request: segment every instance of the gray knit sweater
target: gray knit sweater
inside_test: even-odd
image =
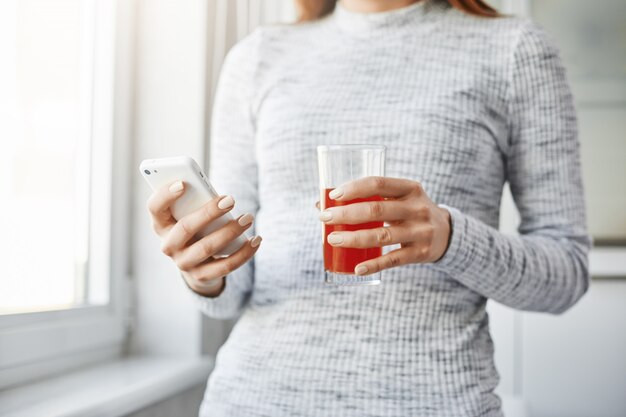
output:
[[[215,103],[210,171],[217,190],[235,196],[237,212],[256,214],[255,229],[265,239],[253,261],[228,276],[225,291],[217,298],[198,297],[204,313],[217,318],[241,317],[219,353],[201,409],[201,416],[502,416],[500,400],[494,392],[499,380],[485,306],[488,298],[518,309],[559,313],[573,305],[588,288],[587,254],[591,243],[586,232],[575,110],[558,52],[542,30],[525,18],[477,18],[431,0],[382,14],[357,14],[339,7],[330,17],[313,23],[261,28],[231,49],[224,65]],[[432,200],[449,208],[454,228],[446,255],[436,264],[415,264],[384,271],[381,286],[335,287],[323,283],[322,232],[315,203],[319,196],[316,163],[317,144],[370,143],[387,145],[387,176],[419,180]],[[501,195],[504,183],[509,183],[521,216],[520,236],[504,235],[497,230]]]

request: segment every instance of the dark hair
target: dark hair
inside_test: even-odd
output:
[[[331,13],[336,6],[337,0],[295,0],[300,12],[299,21],[308,21],[317,19]],[[439,0],[447,3],[451,6],[470,14],[485,17],[495,17],[499,16],[497,11],[482,0]],[[431,1],[429,0],[417,0],[420,1]]]

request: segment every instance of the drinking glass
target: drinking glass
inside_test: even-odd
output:
[[[329,194],[334,188],[350,181],[369,176],[385,176],[385,147],[380,145],[369,145],[351,144],[349,145],[329,145],[317,146],[320,188],[320,206],[321,210],[333,207],[368,201],[382,201],[381,196],[375,196],[347,201],[337,201],[329,198]],[[344,285],[371,285],[380,284],[380,273],[363,276],[354,275],[354,269],[359,263],[382,256],[382,248],[378,247],[368,248],[351,248],[333,247],[327,241],[328,235],[335,231],[353,231],[383,227],[384,223],[377,221],[353,225],[323,225],[323,245],[325,280],[327,284]]]

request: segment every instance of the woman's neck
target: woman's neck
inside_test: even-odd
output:
[[[384,12],[408,6],[421,0],[340,0],[345,9],[353,12],[364,13],[371,13]]]

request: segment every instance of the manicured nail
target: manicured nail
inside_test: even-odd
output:
[[[328,221],[332,220],[332,213],[328,210],[324,210],[326,211],[322,211],[319,215],[319,219],[322,221]]]
[[[328,235],[327,240],[329,244],[341,244],[343,241],[343,236],[340,234],[334,233],[332,233]]]
[[[172,193],[177,193],[183,190],[183,185],[182,181],[177,181],[170,185],[169,190]]]
[[[362,275],[368,272],[368,268],[364,265],[358,265],[355,269],[355,273],[358,275]]]
[[[255,236],[251,241],[251,243],[250,243],[252,247],[256,247],[259,246],[262,240],[263,239],[259,236]]]
[[[343,188],[339,187],[338,187],[334,189],[329,193],[329,197],[332,199],[336,199],[341,197],[342,195],[343,197],[344,192]]]
[[[245,214],[239,218],[238,223],[241,227],[246,226],[252,222],[254,218],[254,216],[250,214]]]
[[[231,196],[227,196],[223,198],[218,202],[218,208],[223,210],[231,207],[234,205],[234,201],[232,197]]]

